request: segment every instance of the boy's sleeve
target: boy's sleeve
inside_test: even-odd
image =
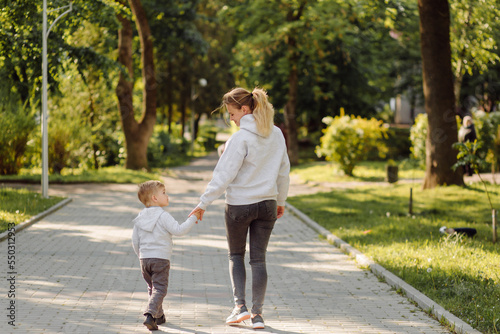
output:
[[[138,257],[140,256],[139,247],[139,241],[138,230],[136,226],[134,225],[132,236],[132,244],[135,252]]]
[[[184,223],[180,224],[167,212],[164,212],[161,216],[161,220],[165,227],[167,231],[173,235],[179,236],[187,234],[195,224],[197,220],[196,216],[192,216],[187,219]]]

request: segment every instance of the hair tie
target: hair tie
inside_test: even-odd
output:
[[[253,93],[250,93],[250,97],[253,98]]]

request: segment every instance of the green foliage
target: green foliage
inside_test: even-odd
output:
[[[470,76],[476,71],[483,72],[488,70],[488,65],[494,64],[500,60],[498,53],[498,41],[495,34],[500,25],[497,18],[500,17],[500,9],[496,1],[470,1],[450,1],[450,8],[452,16],[451,25],[451,35],[452,63],[456,76],[462,76],[467,72]]]
[[[411,148],[412,158],[416,160],[422,168],[425,168],[426,160],[426,142],[428,127],[427,114],[423,113],[425,114],[420,114],[416,117],[414,125],[410,128],[410,134]]]
[[[387,134],[387,128],[383,126],[383,122],[372,118],[370,120],[359,117],[349,116],[338,116],[334,118],[330,117],[326,117],[322,120],[327,126],[320,140],[321,145],[316,148],[316,152],[318,156],[324,156],[327,160],[338,162],[346,175],[352,176],[354,167],[360,162],[367,159],[369,153],[374,150],[377,150],[380,157],[384,157],[387,152],[387,148],[383,140]]]
[[[0,122],[2,129],[0,132],[0,175],[12,174],[16,174],[22,166],[24,155],[27,149],[30,133],[35,129],[36,125],[33,114],[25,112],[22,107],[12,104],[6,104],[0,111]]]
[[[57,197],[43,198],[40,194],[24,189],[0,188],[0,233],[4,232],[7,228],[9,223],[19,224],[44,211],[61,201],[63,198]]]
[[[452,147],[458,151],[457,158],[457,162],[453,166],[454,170],[461,166],[470,165],[473,170],[477,173],[479,173],[479,170],[486,166],[486,161],[480,157],[479,153],[482,145],[482,143],[477,140],[473,142],[468,141],[464,143],[457,142]]]
[[[485,113],[481,111],[477,111],[473,113],[475,128],[480,146],[477,150],[476,154],[482,159],[485,160],[486,164],[481,164],[479,171],[484,171],[488,167],[485,165],[491,165],[493,171],[497,171],[500,164],[500,112]]]
[[[65,184],[78,183],[130,183],[137,184],[152,179],[159,179],[163,178],[160,174],[153,172],[138,171],[126,169],[118,166],[112,167],[104,167],[97,170],[90,170],[82,168],[64,168],[60,174],[49,175],[49,183]],[[31,169],[22,169],[18,175],[14,175],[0,176],[0,180],[5,181],[20,181],[28,183],[33,183],[40,184],[41,180],[41,168],[33,168]]]
[[[186,139],[168,133],[168,129],[161,125],[155,125],[154,131],[149,143],[147,155],[148,159],[148,165],[152,167],[165,167],[174,164],[182,163],[186,158],[189,150],[190,144]]]
[[[474,184],[466,188],[454,186],[437,188],[430,190],[422,190],[420,184],[408,185],[361,187],[353,189],[335,189],[329,192],[288,198],[289,202],[335,235],[358,249],[454,314],[484,333],[494,333],[500,324],[497,310],[500,300],[500,279],[498,268],[500,261],[500,248],[490,242],[491,232],[491,211],[487,202],[482,195],[483,191],[481,184]],[[441,235],[438,230],[442,225],[449,227],[472,227],[477,229],[478,233],[473,239]],[[500,202],[500,186],[491,186],[492,203]],[[408,201],[411,186],[413,190],[413,215],[408,215]]]

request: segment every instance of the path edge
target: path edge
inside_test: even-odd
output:
[[[329,242],[341,250],[346,254],[353,257],[360,266],[367,267],[378,277],[382,278],[388,284],[395,289],[402,292],[406,297],[415,303],[426,312],[431,313],[439,321],[446,324],[453,331],[459,334],[481,334],[481,333],[459,318],[455,316],[428,297],[380,265],[375,262],[358,250],[346,242],[336,236],[286,201],[286,206],[290,211],[294,215],[300,220],[322,236],[326,238]]]
[[[72,198],[66,198],[48,209],[15,226],[15,233],[17,233],[21,231],[39,221],[50,214],[58,210],[72,201]],[[9,232],[8,230],[0,234],[0,243],[9,237]]]

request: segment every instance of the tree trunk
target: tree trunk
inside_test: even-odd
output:
[[[298,129],[296,118],[296,110],[298,90],[298,74],[297,70],[298,64],[298,53],[296,45],[296,40],[292,31],[291,35],[289,35],[287,39],[289,58],[289,62],[290,70],[288,78],[289,87],[288,90],[288,100],[284,109],[284,118],[287,137],[288,152],[290,163],[293,165],[297,165],[299,161]],[[287,14],[287,21],[291,22],[300,20],[307,1],[301,1],[298,10],[290,9]]]
[[[142,119],[139,122],[135,119],[132,98],[133,94],[133,69],[132,48],[133,32],[131,24],[129,20],[120,16],[118,17],[122,26],[119,32],[119,53],[118,60],[127,70],[128,76],[121,72],[116,90],[126,145],[127,155],[125,166],[128,169],[148,169],[147,154],[147,148],[156,120],[156,82],[152,38],[146,16],[141,4],[140,0],[129,0],[130,7],[135,18],[136,26],[139,34],[142,53],[141,57],[142,67],[142,75],[144,83]]]
[[[462,169],[452,170],[452,166],[457,162],[457,151],[451,148],[457,140],[457,126],[455,112],[453,78],[451,62],[450,35],[450,18],[448,0],[419,0],[421,47],[423,71],[423,81],[425,101],[425,109],[428,116],[428,132],[426,142],[426,173],[423,188],[428,189],[441,185],[463,185],[463,174]]]
[[[284,117],[287,136],[288,152],[289,157],[291,165],[297,165],[299,160],[298,150],[298,133],[296,119],[296,110],[298,87],[298,78],[296,66],[293,66],[289,75],[289,83],[288,100],[284,109]]]

